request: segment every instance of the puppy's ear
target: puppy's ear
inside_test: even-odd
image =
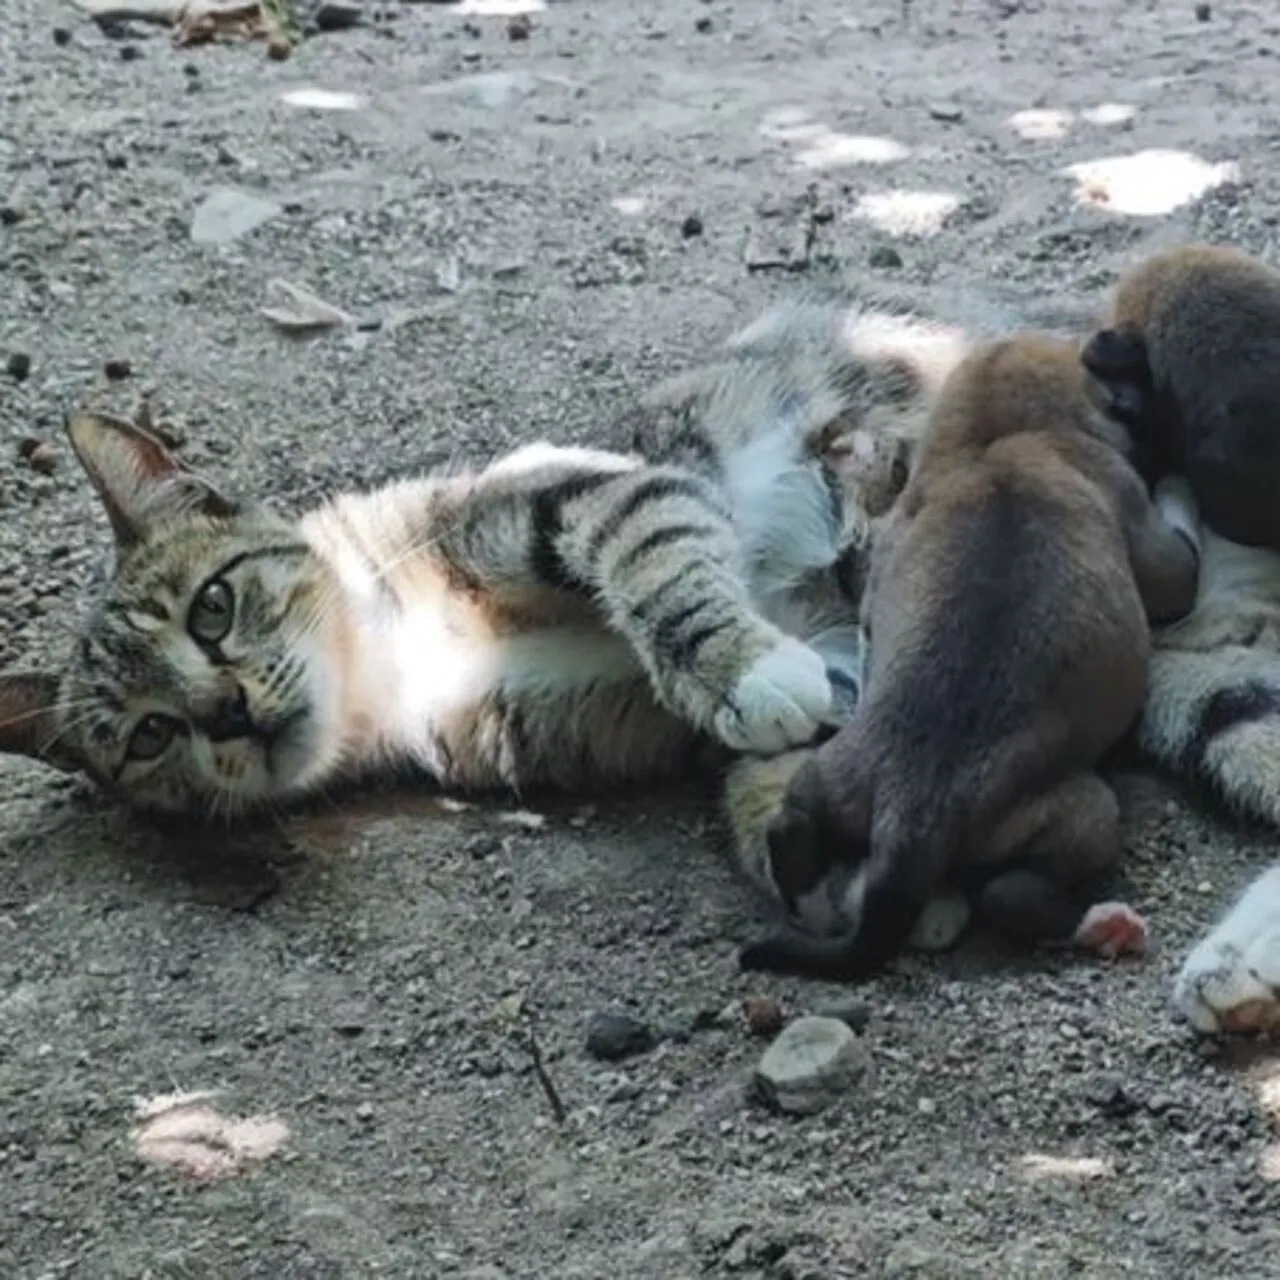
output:
[[[1081,361],[1095,377],[1108,384],[1118,381],[1131,382],[1141,385],[1149,381],[1150,371],[1145,340],[1139,335],[1126,329],[1109,328],[1098,330],[1088,339],[1081,350]]]

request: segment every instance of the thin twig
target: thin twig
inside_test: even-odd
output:
[[[567,1110],[555,1085],[546,1069],[535,1033],[531,1027],[528,1031],[528,1047],[534,1071],[539,1083],[543,1090],[557,1124],[563,1125],[567,1118]]]

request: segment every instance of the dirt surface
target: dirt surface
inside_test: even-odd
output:
[[[1139,965],[962,953],[914,960],[857,993],[739,977],[733,949],[762,919],[716,852],[714,817],[697,794],[602,801],[593,809],[523,798],[545,821],[503,818],[512,804],[451,811],[428,802],[365,820],[308,820],[229,852],[144,828],[40,768],[6,762],[0,833],[0,1276],[36,1277],[579,1277],[1273,1277],[1280,1273],[1280,1203],[1265,1059],[1244,1064],[1195,1043],[1168,1015],[1169,979],[1188,944],[1274,846],[1197,813],[1151,778],[1128,780],[1133,902],[1150,915],[1159,949]],[[0,23],[0,393],[0,661],[55,664],[106,530],[57,434],[62,410],[93,389],[125,404],[148,384],[181,425],[187,457],[284,505],[534,436],[601,441],[627,397],[689,361],[802,278],[836,272],[976,309],[1087,302],[1148,245],[1194,232],[1276,256],[1279,20],[1273,4],[1052,0],[649,0],[551,0],[522,41],[497,17],[437,4],[372,5],[366,28],[308,40],[287,63],[248,45],[173,50],[164,32],[135,23],[105,34],[49,0],[6,0]],[[772,992],[791,1014],[853,999],[872,1067],[841,1103],[810,1119],[778,1118],[747,1099],[745,1086],[763,1051],[734,1006]],[[143,1162],[134,1146],[135,1099],[204,1089],[266,1149],[288,1128],[283,1148],[231,1178],[199,1184]],[[1188,202],[1167,156],[1130,180],[1086,174],[1084,208],[1063,166],[1156,148],[1238,165],[1238,180]],[[259,315],[272,276],[306,285],[368,326],[290,340]],[[274,215],[226,245],[192,242],[196,206],[221,186],[274,202]],[[586,1053],[589,1015],[616,1005],[650,1023],[657,1047],[610,1065]],[[287,105],[280,95],[304,87],[362,95],[352,111]],[[557,1124],[526,1047],[530,1025],[568,1117]],[[25,436],[53,443],[36,465],[19,453]],[[129,361],[132,375],[109,386],[106,361]]]

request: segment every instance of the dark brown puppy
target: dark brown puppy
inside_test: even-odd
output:
[[[1176,247],[1146,259],[1121,277],[1111,303],[1109,323],[1086,343],[1081,355],[1088,369],[1112,390],[1117,412],[1132,428],[1142,471],[1150,483],[1171,472],[1187,476],[1206,523],[1222,536],[1240,543],[1280,550],[1280,339],[1280,272],[1232,247],[1197,244]]]
[[[792,903],[822,885],[827,875],[862,879],[860,925],[835,940],[786,933],[749,946],[739,955],[742,966],[853,981],[872,974],[904,943],[926,901],[949,883],[975,890],[988,923],[1022,940],[1069,941],[1080,924],[1095,884],[1113,869],[1119,855],[1118,803],[1093,767],[1134,721],[1143,700],[1149,619],[1170,620],[1191,609],[1198,561],[1192,545],[1163,522],[1126,455],[1127,432],[1103,411],[1109,397],[1087,375],[1076,345],[1039,335],[1022,335],[979,348],[959,365],[943,388],[908,483],[875,546],[864,612],[870,643],[866,691],[853,719],[797,772],[769,834],[773,877]]]

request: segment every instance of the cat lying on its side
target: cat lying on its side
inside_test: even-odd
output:
[[[85,773],[141,810],[235,817],[281,806],[341,780],[411,763],[448,788],[590,787],[675,773],[713,746],[747,755],[734,778],[746,810],[772,787],[775,754],[811,742],[857,694],[861,677],[857,603],[867,527],[906,482],[906,448],[929,390],[951,366],[956,335],[940,329],[863,317],[848,305],[816,299],[788,304],[745,331],[712,364],[665,386],[634,415],[635,456],[534,443],[473,472],[428,475],[337,499],[295,521],[223,494],[140,427],[84,412],[68,420],[69,438],[109,517],[117,551],[112,577],[80,626],[61,674],[10,673],[0,678],[0,749]]]

